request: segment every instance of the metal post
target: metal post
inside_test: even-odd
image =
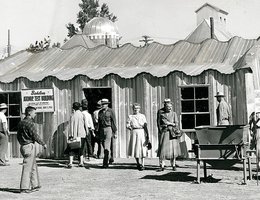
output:
[[[215,38],[214,37],[214,21],[213,17],[210,17],[210,27],[211,39]]]
[[[207,168],[206,163],[207,162],[203,161],[204,171],[204,177],[206,181],[207,175]]]
[[[257,164],[257,187],[259,184],[258,174],[259,170],[259,159],[257,154],[257,160],[256,158]]]
[[[200,160],[197,160],[197,183],[200,183]]]

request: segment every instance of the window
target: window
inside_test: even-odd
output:
[[[210,125],[209,101],[209,97],[208,86],[196,86],[186,87],[186,86],[180,88],[181,92],[181,119],[182,129],[193,129],[197,126],[206,125]]]
[[[19,92],[12,92],[8,93],[0,93],[0,103],[6,103],[8,107],[6,114],[8,123],[8,127],[10,132],[16,132],[17,130],[17,126],[21,119],[21,103],[20,105],[21,99],[21,93]]]

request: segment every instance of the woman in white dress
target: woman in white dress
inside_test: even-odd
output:
[[[141,114],[140,111],[140,104],[136,103],[133,106],[133,114],[128,116],[127,125],[127,129],[131,130],[130,131],[130,139],[129,143],[128,156],[133,157],[135,157],[137,163],[137,167],[140,171],[144,170],[144,159],[147,155],[147,148],[146,146],[149,140],[149,136],[147,127],[147,123],[145,115]]]

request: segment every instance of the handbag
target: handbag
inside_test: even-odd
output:
[[[151,150],[152,146],[151,142],[149,141],[146,146],[148,150]]]
[[[81,147],[81,137],[77,137],[73,139],[69,139],[68,142],[67,142],[70,149],[80,149]]]
[[[170,140],[175,139],[176,139],[180,138],[183,134],[184,132],[176,127],[174,127],[170,125],[171,126],[167,126],[167,130],[169,131],[169,138]]]

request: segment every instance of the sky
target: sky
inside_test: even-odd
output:
[[[138,45],[142,35],[148,35],[158,42],[165,44],[171,44],[186,38],[196,27],[196,15],[194,11],[207,2],[228,12],[226,29],[234,35],[249,39],[257,39],[260,35],[260,0],[165,0],[99,0],[100,4],[107,3],[111,12],[115,14],[118,18],[116,24],[122,37],[120,44],[131,43]],[[77,14],[80,9],[78,5],[82,0],[0,0],[0,16],[1,20],[0,33],[0,55],[6,52],[8,29],[11,31],[11,47],[13,53],[26,48],[37,40],[43,40],[44,37],[50,36],[52,42],[59,42],[63,45],[63,41],[67,36],[67,28],[64,26],[70,22],[76,25]]]

